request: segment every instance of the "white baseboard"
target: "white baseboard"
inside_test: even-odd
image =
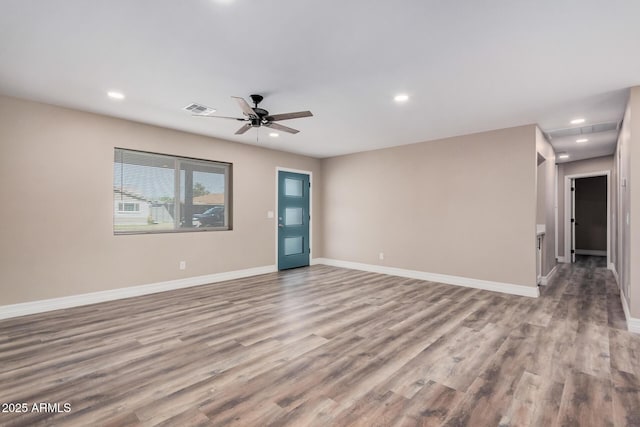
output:
[[[630,317],[627,321],[628,327],[628,331],[636,334],[640,334],[640,319]]]
[[[628,304],[626,298],[625,298],[623,293],[620,293],[621,299],[621,303],[623,307],[624,312],[627,323],[629,323],[630,315]]]
[[[608,267],[609,271],[610,269],[614,275],[615,279],[616,277],[616,281],[620,287],[619,282],[617,271],[614,263],[609,263]]]
[[[545,286],[548,285],[549,282],[553,276],[557,272],[558,264],[556,264],[553,268],[546,276],[542,276],[541,281],[541,285]]]
[[[640,334],[640,319],[631,317],[631,316],[627,300],[624,296],[623,292],[620,292],[621,300],[625,316],[627,323],[627,327],[628,331],[633,333]]]
[[[353,262],[322,258],[315,259],[315,264],[322,264],[339,267],[397,276],[448,284],[510,294],[537,298],[539,295],[539,290],[537,286],[527,286],[505,283],[455,276],[412,270]]]
[[[260,267],[193,277],[143,285],[129,287],[51,299],[0,306],[0,319],[4,319],[85,305],[144,295],[190,287],[270,273],[277,271],[276,265]]]
[[[576,249],[575,251],[576,255],[580,255],[599,256],[607,256],[607,254],[606,250],[602,251],[603,250],[590,250]]]
[[[631,317],[630,311],[627,300],[624,295],[617,271],[614,263],[610,263],[607,269],[611,270],[618,286],[622,305],[624,311],[625,317],[627,324],[627,328],[629,332],[640,334],[640,319]]]
[[[559,263],[565,263],[566,261],[565,262],[565,258],[564,256],[561,256],[557,257],[558,264]]]

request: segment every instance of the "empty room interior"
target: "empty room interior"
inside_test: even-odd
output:
[[[577,2],[297,1],[204,0],[172,1],[5,0],[0,5],[0,165],[3,207],[0,216],[0,426],[640,426],[640,3],[634,0]]]

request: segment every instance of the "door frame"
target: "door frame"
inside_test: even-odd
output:
[[[313,253],[313,234],[312,223],[314,215],[312,215],[313,209],[313,176],[312,171],[302,170],[277,166],[275,174],[275,209],[274,216],[275,254],[275,263],[276,271],[278,268],[278,232],[279,192],[279,172],[290,172],[308,175],[310,184],[309,193],[309,213],[310,217],[309,222],[309,248]],[[313,265],[311,253],[309,259],[309,264]]]
[[[601,176],[606,176],[607,200],[607,250],[607,269],[611,262],[611,190],[610,186],[611,182],[611,170],[604,170],[595,172],[567,175],[565,176],[564,189],[564,240],[565,244],[564,251],[564,261],[571,264],[571,213],[572,209],[571,186],[572,182],[576,179]]]

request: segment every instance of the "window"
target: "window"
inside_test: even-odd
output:
[[[118,202],[118,210],[120,213],[127,212],[139,212],[140,208],[140,204],[138,203],[124,203],[120,202],[119,204]]]
[[[113,204],[114,233],[119,234],[222,230],[231,230],[230,188],[231,172],[231,164],[116,148],[114,159]]]

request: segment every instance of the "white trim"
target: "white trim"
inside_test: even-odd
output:
[[[595,172],[567,175],[565,177],[565,187],[564,196],[565,200],[564,219],[564,237],[565,243],[564,252],[564,258],[570,262],[571,258],[570,254],[571,244],[570,240],[571,236],[571,190],[571,181],[576,179],[583,178],[601,176],[606,176],[607,182],[607,248],[606,252],[607,260],[607,266],[611,261],[611,205],[611,178],[610,180],[611,170],[604,170]]]
[[[544,238],[544,232],[537,234],[536,251],[536,284],[541,284],[542,276],[542,249]]]
[[[422,280],[448,284],[510,294],[537,298],[539,295],[539,287],[527,286],[505,283],[455,276],[391,267],[375,265],[346,261],[323,258],[318,258],[313,261],[317,264],[323,264],[331,266],[359,270],[402,277],[412,278]]]
[[[69,296],[65,297],[0,306],[0,319],[4,319],[62,309],[145,295],[179,289],[248,277],[275,272],[277,271],[276,265],[265,266],[193,277],[149,284]]]
[[[557,163],[555,166],[554,189],[554,231],[555,229],[554,240],[555,258],[559,260],[559,236],[557,231],[559,230],[558,224],[559,204],[558,197],[559,193],[558,188],[559,166]]]
[[[631,317],[631,316],[627,300],[624,296],[623,292],[620,292],[622,305],[627,323],[627,330],[633,333],[640,334],[640,319]]]
[[[608,252],[601,250],[590,250],[576,249],[575,253],[577,254],[575,255],[581,255],[600,256],[606,256]]]
[[[277,166],[275,176],[275,211],[274,215],[275,243],[275,268],[278,269],[278,220],[279,206],[278,202],[279,188],[278,189],[279,181],[279,172],[282,171],[308,175],[310,184],[309,193],[309,213],[310,217],[309,224],[309,247],[311,252],[313,252],[313,232],[312,223],[314,215],[313,212],[313,193],[314,189],[313,180],[313,175],[312,171],[308,171],[296,169]],[[310,266],[312,259],[312,253],[309,254]]]
[[[612,271],[614,275],[615,279],[616,277],[616,281],[619,285],[619,280],[615,266],[615,264],[613,263],[609,263],[608,265],[608,269]]]
[[[640,319],[631,317],[631,316],[627,300],[624,295],[624,293],[621,286],[619,277],[614,263],[610,263],[607,268],[612,271],[613,274],[619,289],[620,297],[625,317],[627,324],[627,329],[629,332],[636,333],[640,334]]]
[[[628,330],[630,330],[629,319],[630,321],[630,314],[628,305],[627,301],[622,292],[620,292],[621,299],[621,303],[623,307],[624,312],[628,327]]]
[[[627,321],[628,327],[628,331],[633,333],[640,334],[640,319],[636,318],[629,318]]]
[[[541,279],[541,285],[546,286],[554,275],[556,274],[558,266],[558,264],[556,264],[553,268],[546,276],[542,276]]]
[[[558,264],[559,263],[565,263],[566,261],[565,262],[565,258],[564,256],[561,256],[557,257]]]

